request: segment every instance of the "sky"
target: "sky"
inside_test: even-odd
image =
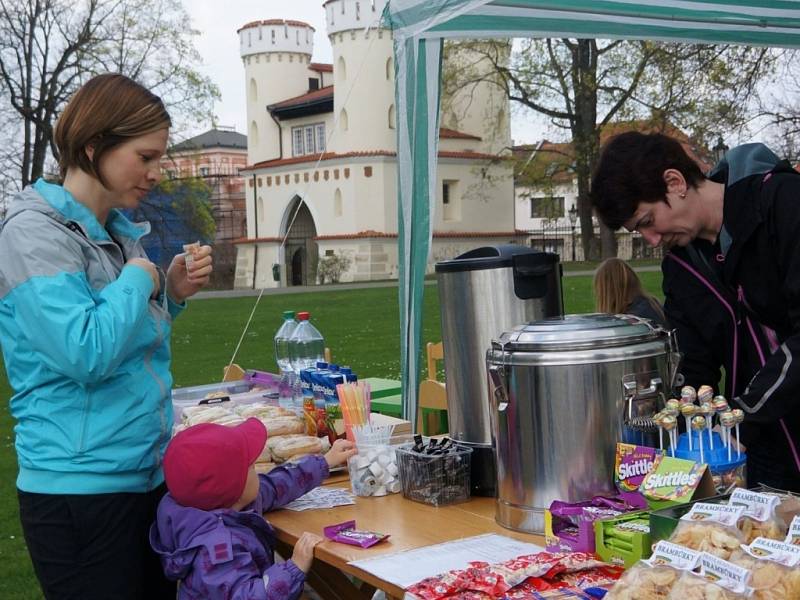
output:
[[[279,18],[303,21],[315,28],[313,62],[332,63],[332,51],[327,38],[323,0],[222,0],[188,0],[183,3],[192,19],[192,26],[201,33],[195,40],[195,45],[203,58],[204,64],[199,68],[219,86],[222,98],[214,107],[218,125],[232,126],[242,133],[246,133],[246,115],[244,71],[239,52],[237,29],[252,21]],[[512,112],[512,137],[516,143],[528,143],[541,140],[542,130],[532,115],[523,116]],[[211,127],[210,123],[199,125],[194,134],[201,133]]]

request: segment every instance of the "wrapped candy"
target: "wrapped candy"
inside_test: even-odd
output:
[[[702,405],[704,403],[708,402],[710,403],[713,398],[714,394],[713,387],[706,385],[702,385],[697,391],[697,402]]]
[[[737,458],[739,458],[741,453],[740,430],[739,426],[744,420],[744,414],[743,410],[739,409],[733,409],[731,412],[734,418],[736,432],[737,448]]]
[[[694,387],[686,385],[682,387],[681,392],[681,404],[690,403],[694,403],[697,398],[697,394]]]
[[[672,457],[676,456],[674,455],[677,444],[676,440],[677,436],[677,420],[675,416],[667,414],[660,420],[661,427],[668,432],[669,438],[670,439],[671,453]]]
[[[713,438],[712,434],[713,416],[715,412],[711,402],[703,402],[699,408],[698,413],[704,416],[706,420],[706,427],[708,435],[709,441],[709,446],[710,450],[714,450]]]

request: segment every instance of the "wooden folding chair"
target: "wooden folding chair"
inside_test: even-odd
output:
[[[438,411],[447,411],[447,400],[445,383],[438,381],[437,373],[437,362],[443,360],[443,347],[441,342],[437,343],[428,343],[426,347],[427,359],[427,378],[421,381],[418,396],[417,421],[417,430],[428,435],[434,435],[447,432],[441,430],[440,413],[429,413],[423,416],[423,409],[434,409]]]

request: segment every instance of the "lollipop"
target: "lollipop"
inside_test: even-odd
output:
[[[717,395],[712,399],[711,404],[714,409],[718,414],[729,409],[728,403],[725,397],[721,395]]]
[[[681,404],[692,403],[697,399],[697,394],[695,389],[691,386],[686,385],[681,390]]]
[[[735,420],[736,435],[737,445],[737,458],[740,458],[741,451],[740,440],[740,431],[739,424],[743,422],[744,418],[744,414],[743,410],[739,409],[734,409],[731,411]]]
[[[659,430],[659,448],[663,453],[663,426],[661,422],[664,416],[666,416],[664,412],[658,412],[652,417]]]
[[[698,413],[703,415],[706,419],[706,426],[708,434],[709,442],[710,449],[713,450],[714,448],[712,432],[713,418],[714,410],[711,402],[702,402]]]
[[[673,398],[673,399],[668,400],[665,404],[666,409],[672,411],[679,411],[680,409],[681,404],[679,400]]]
[[[681,408],[681,414],[685,417],[686,423],[686,429],[688,437],[689,443],[689,450],[692,451],[693,449],[693,443],[691,431],[691,420],[693,416],[697,413],[698,407],[692,403],[685,403]]]
[[[732,411],[728,410],[719,414],[720,423],[723,428],[725,441],[728,451],[728,461],[732,461],[731,452],[731,448],[730,437],[731,429],[736,423],[736,419]]]
[[[675,430],[677,426],[677,420],[675,416],[667,414],[662,418],[660,422],[662,427],[667,431],[670,439],[671,453],[672,457],[676,456],[675,455],[675,450],[676,442],[675,440],[676,434]]]
[[[700,463],[705,463],[704,458],[703,439],[702,432],[706,425],[706,419],[701,415],[697,415],[692,418],[691,423],[691,429],[698,432],[698,436],[700,453]]]
[[[714,396],[714,392],[712,387],[707,385],[702,385],[697,391],[697,399],[698,403],[702,404],[706,402],[710,402]]]

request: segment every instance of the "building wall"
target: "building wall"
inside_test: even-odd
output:
[[[248,164],[279,158],[279,144],[278,127],[269,114],[266,107],[277,102],[301,95],[308,91],[308,79],[315,74],[308,68],[313,51],[313,29],[309,26],[273,24],[242,28],[239,32],[240,50],[245,70],[245,83],[247,95],[248,151]]]

